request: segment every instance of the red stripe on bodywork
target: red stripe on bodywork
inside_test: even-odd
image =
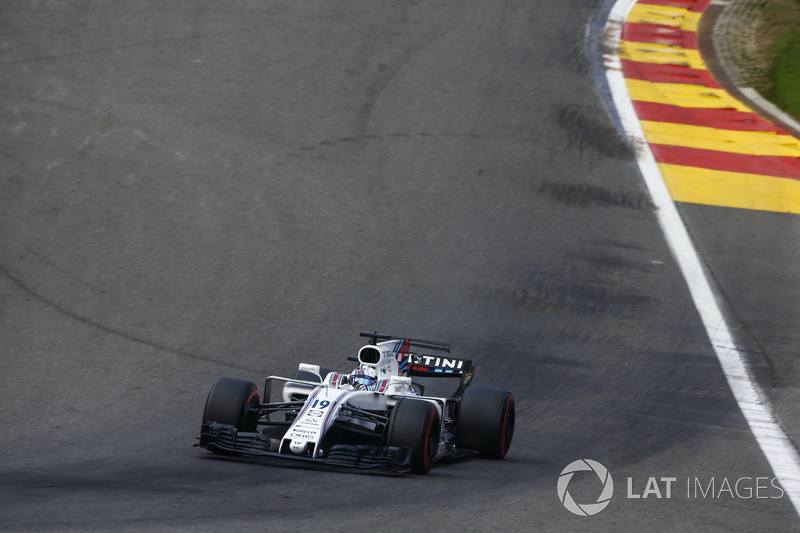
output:
[[[698,85],[716,89],[720,87],[708,70],[692,69],[688,67],[672,64],[662,64],[638,62],[624,59],[622,58],[621,63],[624,76],[630,79],[637,79],[660,83],[678,83]]]
[[[633,104],[639,120],[659,122],[665,122],[716,128],[737,131],[752,131],[773,132],[784,135],[788,135],[785,131],[755,113],[739,111],[734,109],[721,109],[689,108],[659,103],[634,101]]]
[[[321,435],[325,434],[330,424],[333,421],[331,417],[334,415],[338,406],[345,398],[349,397],[352,393],[347,392],[338,397],[333,403],[330,407],[328,412],[323,423],[323,427]]]
[[[782,178],[800,179],[800,158],[776,156],[753,155],[655,144],[649,144],[656,160],[660,163],[697,167],[713,170],[751,174],[757,174]]]
[[[311,400],[315,399],[319,392],[320,392],[321,388],[317,388],[312,394],[306,401],[303,407],[290,427],[290,429],[294,426],[295,422],[300,419],[309,408],[311,404]]]

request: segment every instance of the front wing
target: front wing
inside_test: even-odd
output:
[[[390,473],[404,473],[410,471],[410,461],[411,449],[403,447],[337,444],[331,447],[324,457],[316,458],[291,454],[283,454],[272,451],[270,439],[266,436],[256,432],[241,432],[231,425],[212,423],[203,423],[197,446],[218,454],[236,456],[277,458],[282,460],[297,461],[313,464],[379,471]]]

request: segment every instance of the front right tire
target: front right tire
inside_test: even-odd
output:
[[[415,474],[427,474],[430,470],[437,455],[441,429],[441,424],[438,410],[434,404],[423,400],[404,398],[396,403],[392,411],[387,433],[387,442],[388,446],[407,447],[411,449],[411,472]]]

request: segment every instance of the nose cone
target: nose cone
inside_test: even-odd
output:
[[[292,440],[290,444],[290,449],[293,453],[297,454],[301,454],[305,452],[307,447],[307,441]]]

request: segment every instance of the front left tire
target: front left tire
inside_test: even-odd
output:
[[[237,430],[245,432],[255,432],[257,428],[260,400],[258,389],[254,383],[239,379],[231,378],[220,378],[212,387],[207,398],[203,414],[203,423],[214,422],[221,424],[234,426]]]

